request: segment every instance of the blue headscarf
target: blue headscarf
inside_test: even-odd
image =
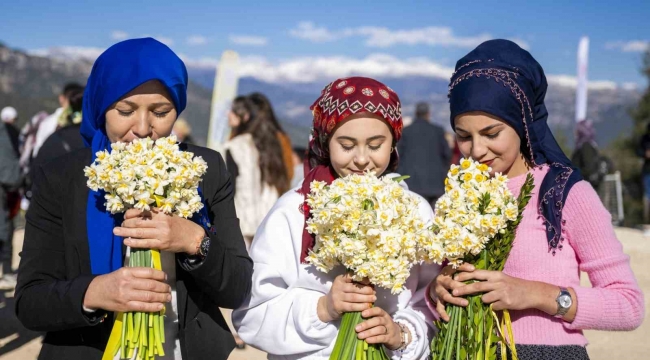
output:
[[[139,86],[151,80],[157,80],[164,85],[174,104],[177,114],[181,113],[186,105],[186,91],[188,80],[187,71],[183,62],[174,52],[165,45],[151,38],[144,38],[123,41],[112,46],[99,56],[95,62],[85,88],[81,132],[85,145],[92,148],[94,162],[97,151],[106,150],[111,151],[110,142],[106,134],[105,123],[105,113],[114,103]],[[90,190],[87,201],[86,216],[92,274],[106,274],[122,267],[122,238],[114,235],[113,230],[118,219],[105,210],[104,192]]]
[[[578,169],[573,166],[556,141],[547,123],[548,113],[544,103],[547,87],[547,81],[542,67],[530,54],[511,41],[503,40],[491,40],[483,43],[457,62],[449,87],[450,110],[451,127],[455,128],[454,119],[461,114],[473,111],[482,111],[498,117],[515,129],[522,141],[522,152],[536,166],[547,164],[550,168],[539,189],[539,212],[544,220],[549,248],[554,254],[556,249],[562,249],[562,210],[571,187],[583,178]]]

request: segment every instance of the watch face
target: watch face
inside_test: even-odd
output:
[[[572,300],[570,296],[568,295],[563,295],[559,297],[558,302],[562,308],[569,308],[572,304]]]
[[[200,245],[200,249],[203,256],[207,255],[210,245],[210,239],[211,238],[207,237],[205,238],[204,238]]]

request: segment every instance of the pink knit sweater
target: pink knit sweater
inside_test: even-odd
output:
[[[622,245],[615,236],[610,217],[593,188],[584,180],[572,186],[563,211],[565,238],[562,249],[553,254],[549,251],[543,223],[537,212],[538,194],[534,193],[524,212],[523,219],[518,228],[513,247],[503,272],[514,277],[543,282],[574,289],[577,295],[577,313],[573,322],[569,323],[534,309],[511,311],[515,340],[517,344],[572,345],[586,345],[587,341],[581,331],[585,329],[608,330],[631,330],[641,325],[644,317],[644,298],[629,265],[629,257],[623,253]],[[510,179],[508,186],[514,195],[518,195],[527,175],[523,175]],[[537,190],[549,168],[545,166],[532,170]],[[580,271],[587,272],[593,288],[580,287]],[[437,314],[431,305],[433,313]]]

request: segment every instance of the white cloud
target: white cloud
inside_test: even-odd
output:
[[[199,35],[193,35],[189,37],[188,37],[186,41],[188,45],[202,45],[206,44],[208,40],[206,37]]]
[[[240,77],[252,77],[262,81],[274,83],[282,82],[295,83],[308,83],[323,80],[327,81],[336,78],[357,75],[375,77],[399,77],[416,76],[448,80],[454,69],[424,57],[408,58],[404,59],[385,54],[373,54],[363,58],[356,58],[341,56],[300,57],[274,61],[269,60],[262,56],[247,56],[240,58]],[[577,88],[577,77],[569,75],[548,75],[547,78],[550,85]],[[205,67],[213,68],[218,65],[218,59],[210,58],[193,59],[182,56],[181,57],[189,67]],[[614,90],[620,87],[616,82],[605,80],[589,81],[588,87],[592,90]],[[622,88],[629,89],[631,84],[622,84]]]
[[[639,88],[639,84],[632,82],[626,82],[621,85],[621,88],[625,90],[632,91],[636,90]]]
[[[64,60],[88,60],[93,61],[106,50],[102,48],[90,47],[60,46],[62,47],[53,47],[40,49],[36,49],[28,51],[29,54],[38,56],[54,58]]]
[[[416,76],[448,80],[453,72],[453,68],[449,67],[425,57],[401,58],[385,54],[372,54],[363,58],[355,58],[343,56],[299,57],[275,61],[271,61],[262,56],[245,56],[240,58],[240,77],[251,77],[264,81],[274,83],[282,82],[297,83],[307,83],[349,76],[392,77],[396,78],[412,76]],[[29,54],[69,60],[77,60],[82,59],[94,61],[105,49],[92,47],[82,47],[65,46],[42,49],[29,50]],[[603,80],[589,81],[588,86],[590,90],[615,90],[619,88],[627,90],[633,90],[638,89],[638,83],[623,83],[619,85],[613,81]],[[188,67],[205,68],[215,68],[219,63],[219,59],[210,57],[194,58],[178,54]],[[547,75],[548,82],[552,85],[575,88],[577,84],[577,77],[570,75],[552,75]]]
[[[547,79],[549,84],[561,86],[566,87],[576,88],[578,83],[577,77],[569,75],[547,75]],[[613,81],[603,80],[598,80],[594,81],[588,81],[588,89],[593,90],[616,90],[618,87],[617,83]]]
[[[179,54],[179,56],[188,67],[201,68],[214,68],[219,64],[219,59],[207,57],[197,58],[190,58],[183,54]]]
[[[268,82],[283,82],[306,83],[321,80],[330,80],[335,78],[356,75],[366,76],[389,77],[421,76],[439,78],[448,80],[454,69],[445,66],[426,58],[409,58],[405,59],[383,54],[373,54],[360,59],[343,56],[301,57],[272,61],[262,56],[247,56],[241,57],[239,70],[240,76],[251,77]],[[180,55],[188,67],[212,68],[218,65],[219,60],[214,58],[192,58]]]
[[[312,22],[307,21],[303,21],[298,24],[297,28],[289,30],[289,33],[294,37],[315,42],[324,42],[336,40],[338,36],[328,30],[324,27],[318,27]]]
[[[229,41],[234,44],[240,45],[255,46],[264,46],[268,44],[268,39],[264,37],[255,36],[241,35],[229,35]]]
[[[127,39],[129,37],[128,33],[118,30],[116,30],[111,33],[111,37],[113,40],[117,40],[119,41]]]
[[[315,57],[303,57],[288,59],[276,62],[272,62],[262,57],[243,57],[240,66],[240,75],[249,76],[268,82],[291,82],[304,83],[318,80],[357,75],[384,77],[422,76],[448,79],[452,75],[453,69],[439,64],[426,58],[413,58],[403,59],[383,54],[373,54],[361,59],[352,58],[343,56]]]
[[[372,47],[379,47],[384,48],[399,44],[414,45],[422,44],[432,46],[450,46],[466,48],[471,48],[476,46],[483,42],[492,38],[489,34],[482,34],[471,37],[459,37],[453,34],[453,31],[447,27],[428,27],[416,29],[404,30],[392,30],[382,27],[361,27],[356,29],[352,29],[344,30],[345,34],[353,34],[359,36],[366,37],[366,45]]]
[[[620,50],[624,52],[643,52],[650,48],[650,42],[642,40],[634,40],[632,41],[618,41],[610,42],[606,43],[605,48],[608,49],[615,49]]]
[[[312,22],[300,22],[297,27],[289,31],[291,36],[317,43],[337,40],[352,37],[358,37],[365,38],[365,44],[370,47],[375,47],[384,48],[400,44],[411,45],[448,46],[466,48],[472,48],[487,40],[493,39],[493,36],[487,33],[464,37],[456,35],[451,28],[433,26],[421,28],[392,30],[385,27],[366,26],[344,29],[340,31],[332,31],[324,27],[320,27]],[[512,40],[524,48],[529,48],[529,44],[525,41],[519,38],[513,38]]]

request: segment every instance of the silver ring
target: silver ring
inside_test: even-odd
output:
[[[385,329],[384,335],[388,333],[388,329],[387,326],[383,325]]]

